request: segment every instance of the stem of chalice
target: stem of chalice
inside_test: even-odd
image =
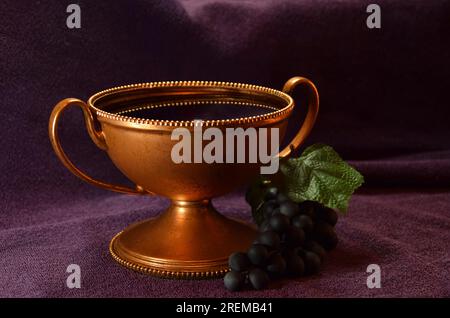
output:
[[[257,235],[255,227],[243,222],[226,217],[218,212],[212,205],[210,200],[192,201],[185,201],[173,200],[168,209],[158,217],[150,219],[131,225],[118,235],[111,241],[110,248],[113,257],[121,264],[132,269],[167,277],[194,278],[211,277],[223,275],[228,269],[228,258],[231,253],[237,251],[245,251]]]

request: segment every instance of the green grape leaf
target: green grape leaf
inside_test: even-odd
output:
[[[294,202],[313,201],[318,202],[330,208],[337,209],[345,214],[347,211],[350,198],[354,191],[364,183],[364,177],[356,170],[348,164],[336,153],[332,147],[322,144],[314,144],[306,149],[299,158],[291,158],[281,163],[280,169],[284,177],[284,183],[287,194]]]

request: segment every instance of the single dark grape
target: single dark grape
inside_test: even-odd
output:
[[[315,225],[314,232],[314,240],[316,241],[323,247],[327,250],[331,250],[335,248],[338,242],[338,239],[333,227],[327,223],[319,222]]]
[[[277,208],[279,204],[278,204],[276,200],[270,200],[268,201],[267,201],[262,205],[260,209],[263,214],[264,218],[269,218],[272,214],[275,208]]]
[[[276,214],[272,216],[271,217],[269,220],[270,227],[275,231],[279,233],[281,233],[283,232],[289,227],[290,223],[289,218],[284,215],[280,214]]]
[[[254,288],[258,290],[263,289],[269,285],[270,279],[267,273],[261,269],[259,268],[255,268],[249,271],[249,280],[251,284]]]
[[[305,248],[309,251],[313,252],[318,255],[322,263],[326,257],[326,250],[318,243],[314,241],[310,241],[305,244]]]
[[[288,196],[281,192],[279,192],[276,198],[276,201],[280,204],[286,201],[290,200]]]
[[[306,251],[304,260],[306,273],[309,274],[314,274],[320,271],[321,262],[320,257],[316,254],[312,252],[308,251]]]
[[[279,192],[278,188],[274,187],[270,187],[265,190],[264,199],[265,200],[269,200],[276,199]]]
[[[272,249],[278,249],[280,244],[280,238],[278,234],[276,232],[272,231],[265,231],[260,234],[257,239],[258,243],[266,246]]]
[[[282,274],[286,269],[286,262],[284,258],[278,253],[271,255],[268,261],[268,265],[266,266],[266,270],[271,274]]]
[[[311,218],[307,215],[298,215],[294,217],[291,222],[293,226],[303,230],[306,234],[308,234],[312,232],[314,227],[314,224]]]
[[[300,214],[308,215],[314,222],[316,214],[315,210],[316,206],[315,202],[311,201],[305,201],[299,204],[299,208]]]
[[[247,255],[251,263],[255,265],[264,265],[269,255],[267,248],[263,245],[259,244],[256,244],[251,246],[247,252]]]
[[[338,215],[335,210],[322,206],[321,208],[316,211],[317,218],[333,226],[335,226],[338,220]]]
[[[305,235],[303,230],[293,226],[288,226],[282,235],[283,241],[285,243],[289,246],[295,247],[299,246],[303,243],[305,239]]]
[[[236,291],[240,290],[243,286],[244,285],[245,277],[242,273],[234,271],[229,271],[224,277],[224,284],[227,289],[231,291]]]
[[[241,252],[236,252],[232,254],[231,254],[228,261],[229,265],[230,268],[234,271],[243,271],[247,270],[250,266],[250,261],[246,254]]]
[[[282,203],[281,202],[279,209],[280,209],[280,213],[288,217],[288,218],[292,218],[293,217],[299,213],[299,208],[298,204],[291,201],[286,201]]]
[[[289,260],[287,263],[287,272],[291,275],[296,276],[302,276],[305,270],[305,264],[303,260],[300,256],[296,255],[293,255]]]

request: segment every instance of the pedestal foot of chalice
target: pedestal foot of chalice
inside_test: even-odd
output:
[[[110,243],[110,253],[117,262],[131,269],[159,276],[175,278],[202,278],[220,276],[228,270],[228,256],[234,251],[246,251],[256,236],[256,226],[222,216],[211,204],[211,199],[228,193],[240,186],[247,184],[261,172],[264,165],[271,165],[280,158],[285,158],[303,142],[312,128],[318,111],[318,94],[314,85],[307,78],[295,77],[287,81],[282,91],[259,86],[235,83],[194,81],[182,82],[162,82],[128,85],[105,90],[91,96],[87,103],[75,98],[64,99],[55,106],[49,120],[49,135],[54,151],[65,166],[78,177],[94,185],[117,192],[142,195],[162,195],[172,200],[171,206],[157,217],[131,225],[115,236]],[[69,159],[62,148],[57,128],[60,117],[64,110],[71,106],[79,106],[83,111],[87,130],[94,143],[106,152],[116,167],[137,186],[133,188],[108,183],[94,179],[77,168]],[[293,99],[288,95],[297,84],[305,85],[309,91],[308,110],[303,125],[290,143],[280,152],[278,146],[285,133],[288,119],[294,108]]]
[[[194,202],[174,201],[168,209],[158,217],[140,222],[130,226],[113,238],[110,245],[110,251],[115,260],[126,267],[143,272],[165,277],[184,278],[203,278],[221,276],[228,270],[228,256],[235,251],[245,251],[255,238],[256,234],[255,227],[240,221],[228,218],[218,213],[208,200]]]

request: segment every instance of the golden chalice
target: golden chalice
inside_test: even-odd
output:
[[[253,85],[233,83],[197,81],[177,82],[159,82],[122,86],[102,91],[90,97],[87,103],[75,98],[64,99],[55,106],[49,120],[49,135],[54,150],[61,161],[72,173],[87,182],[106,189],[122,193],[146,195],[162,195],[171,199],[172,205],[160,216],[131,225],[115,236],[110,243],[110,253],[117,262],[134,270],[166,277],[193,278],[220,276],[228,270],[227,257],[234,251],[245,251],[255,238],[256,230],[252,225],[225,217],[217,212],[210,202],[211,198],[226,194],[239,186],[247,183],[259,173],[260,163],[184,163],[175,163],[170,155],[177,141],[172,139],[172,132],[179,127],[193,132],[198,122],[194,120],[200,118],[202,127],[213,127],[225,132],[226,128],[278,128],[279,140],[283,138],[289,117],[294,109],[293,99],[288,95],[298,84],[304,84],[309,90],[308,109],[304,123],[290,144],[277,155],[281,158],[286,157],[303,142],[313,127],[319,107],[319,99],[316,87],[307,78],[295,77],[287,81],[282,91]],[[58,120],[64,109],[74,105],[81,107],[89,135],[95,144],[107,153],[118,169],[136,185],[134,189],[93,179],[80,170],[68,159],[61,146],[57,129]],[[247,141],[243,147],[250,148]],[[271,138],[269,133],[263,138]]]

